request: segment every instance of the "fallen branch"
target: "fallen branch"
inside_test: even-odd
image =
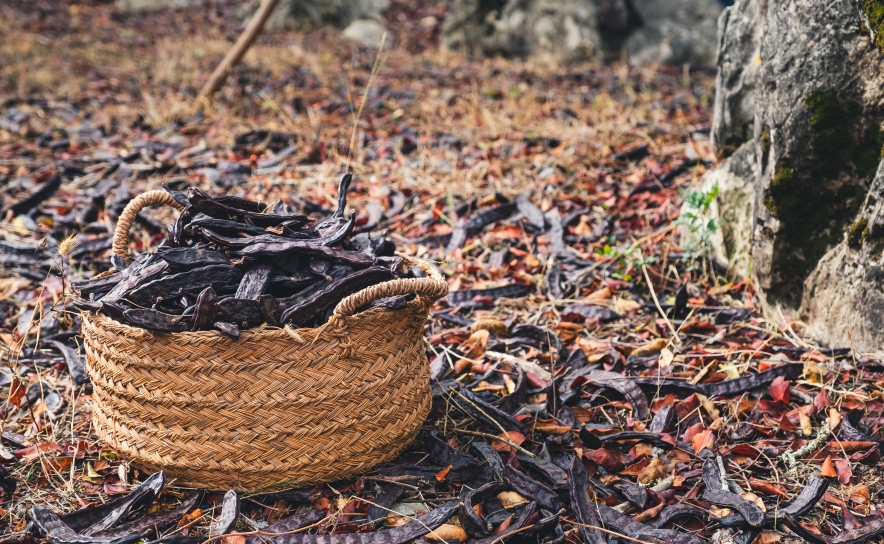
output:
[[[237,41],[211,75],[202,88],[197,99],[209,99],[223,84],[230,72],[239,62],[261,32],[266,22],[278,4],[280,0],[262,0],[261,4],[258,9]]]

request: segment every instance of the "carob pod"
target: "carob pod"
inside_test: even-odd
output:
[[[795,516],[786,513],[781,520],[785,526],[806,542],[817,544],[833,544],[833,540],[823,535],[817,534],[807,529],[800,524]],[[859,542],[866,542],[865,539]]]
[[[262,313],[267,324],[274,326],[278,326],[281,315],[281,307],[277,299],[273,296],[269,294],[263,294],[260,298],[260,304]]]
[[[72,282],[71,287],[78,292],[81,297],[87,298],[93,294],[97,295],[107,293],[123,279],[123,275],[120,271],[98,278],[77,282]]]
[[[394,484],[380,484],[382,492],[372,502],[366,515],[370,525],[376,529],[380,527],[384,522],[390,507],[404,495],[405,490],[402,486]],[[320,511],[325,516],[324,512]]]
[[[327,535],[293,534],[269,537],[264,540],[276,544],[404,544],[429,533],[441,526],[455,513],[459,505],[458,501],[452,501],[443,504],[427,514],[398,527],[371,532]]]
[[[240,328],[237,324],[234,323],[219,321],[214,322],[214,327],[218,329],[218,330],[234,339],[238,339],[241,333]]]
[[[700,392],[710,398],[718,396],[732,396],[744,393],[749,390],[769,386],[776,378],[781,376],[789,380],[795,380],[802,374],[804,366],[799,363],[788,363],[771,368],[766,371],[730,380],[699,385]]]
[[[180,316],[174,316],[150,309],[145,309],[137,308],[125,310],[124,315],[125,320],[130,325],[150,330],[162,332],[183,332],[189,328],[188,323]]]
[[[539,230],[543,230],[546,225],[546,220],[543,211],[530,200],[530,192],[526,192],[519,195],[516,200],[517,209],[533,227]]]
[[[228,534],[233,528],[239,516],[240,507],[240,503],[238,495],[235,490],[230,489],[225,494],[222,503],[222,509],[220,514],[210,528],[208,535],[210,538]]]
[[[166,262],[171,266],[181,269],[188,269],[206,266],[215,264],[230,265],[230,260],[222,252],[206,248],[184,247],[178,248],[170,248],[157,253],[158,257]]]
[[[526,426],[518,420],[494,406],[483,401],[467,390],[459,392],[453,392],[451,399],[458,407],[466,413],[490,429],[497,432],[501,429],[505,431],[517,431],[527,436],[531,434]]]
[[[395,277],[391,271],[382,267],[371,267],[359,271],[347,277],[332,282],[316,292],[307,299],[285,310],[280,319],[281,323],[290,323],[294,326],[303,325],[319,315],[319,313],[333,306],[346,297],[372,285],[391,280]]]
[[[666,529],[658,529],[634,520],[612,508],[599,504],[598,512],[602,522],[606,527],[612,527],[619,532],[627,536],[640,539],[644,542],[659,544],[706,544],[707,540],[688,534]]]
[[[458,305],[472,301],[475,297],[491,297],[492,299],[505,298],[519,298],[525,295],[529,290],[528,286],[520,284],[511,284],[500,287],[483,289],[472,289],[457,291],[453,291],[446,297],[451,304]]]
[[[840,439],[845,441],[872,442],[878,443],[880,448],[880,440],[858,429],[864,411],[857,409],[852,409],[847,414],[845,418],[841,422],[838,434]]]
[[[770,526],[775,524],[787,515],[800,516],[808,512],[820,501],[830,485],[830,481],[822,476],[817,472],[809,478],[804,486],[792,502],[782,508],[770,509],[765,513],[764,526]],[[720,525],[728,527],[738,527],[748,524],[740,513],[734,513],[716,520]],[[705,464],[704,466],[704,482],[705,478]]]
[[[354,229],[356,218],[355,213],[351,212],[350,219],[345,222],[341,227],[325,236],[316,239],[316,242],[324,246],[336,246],[342,243],[342,241],[350,235]]]
[[[61,353],[65,360],[67,366],[75,385],[82,385],[88,381],[88,377],[86,373],[84,363],[79,354],[78,350],[71,347],[58,340],[46,340],[52,345]]]
[[[682,517],[697,517],[705,522],[708,517],[707,511],[693,505],[686,503],[680,503],[667,506],[662,509],[657,517],[647,524],[655,528],[662,528],[665,524]]]
[[[218,300],[218,309],[223,316],[236,323],[243,323],[254,324],[264,322],[265,318],[261,302],[260,300],[256,300],[231,297],[225,297]]]
[[[338,191],[338,199],[337,206],[329,218],[316,225],[316,230],[322,235],[324,235],[337,230],[345,223],[344,214],[346,208],[348,191],[353,178],[352,174],[346,173],[340,179]]]
[[[29,195],[23,199],[5,208],[0,215],[5,216],[11,212],[12,217],[20,215],[33,209],[54,194],[60,188],[62,180],[60,173],[56,172],[52,177],[41,185]]]
[[[306,300],[329,285],[331,281],[339,280],[349,276],[355,271],[352,267],[344,265],[333,265],[328,272],[329,281],[317,281],[309,284],[301,291],[292,296],[279,298],[278,301],[283,311]]]
[[[754,527],[760,527],[765,519],[765,513],[755,504],[734,493],[720,489],[709,489],[707,488],[703,496],[704,500],[718,506],[728,507],[737,511],[741,514],[746,523]]]
[[[601,443],[605,443],[617,441],[636,441],[651,444],[652,446],[667,450],[673,449],[675,446],[671,443],[664,440],[660,434],[651,432],[629,431],[622,431],[620,432],[606,435],[599,438]]]
[[[493,528],[490,523],[479,516],[474,509],[475,506],[483,502],[487,499],[509,489],[509,485],[501,482],[491,482],[480,487],[466,492],[461,495],[462,504],[458,517],[463,528],[471,538],[478,538],[486,536],[490,534]]]
[[[505,465],[502,476],[504,481],[515,491],[525,497],[535,501],[543,507],[553,511],[557,511],[562,507],[562,503],[558,496],[553,490],[525,475],[511,466]]]
[[[78,534],[63,522],[59,517],[46,507],[42,506],[36,506],[30,510],[31,519],[35,528],[51,544],[127,544],[136,542],[142,539],[142,534],[136,533],[124,534],[112,537],[101,537]]]
[[[154,260],[151,255],[143,254],[144,255],[122,272],[123,278],[113,289],[98,300],[103,303],[116,303],[123,298],[128,296],[133,289],[157,279],[160,275],[168,266],[166,262],[159,260]]]
[[[312,509],[288,516],[262,529],[261,533],[269,533],[269,535],[253,535],[246,537],[246,544],[258,544],[269,537],[273,537],[273,533],[281,534],[297,530],[310,525],[316,524],[328,515],[324,510]]]
[[[153,474],[138,487],[129,493],[125,500],[109,512],[106,516],[83,531],[84,536],[94,535],[111,527],[127,516],[143,509],[150,505],[164,488],[166,480],[165,474],[162,470]]]
[[[622,375],[612,372],[600,370],[596,370],[589,372],[586,376],[588,381],[595,385],[606,387],[613,389],[625,396],[628,401],[632,404],[634,413],[636,418],[643,421],[648,419],[650,415],[647,398],[640,388],[636,384],[629,380],[625,379]]]
[[[215,319],[218,309],[218,297],[211,284],[199,294],[195,303],[191,323],[191,331],[196,331],[204,328],[211,324]]]
[[[602,527],[597,511],[598,505],[591,500],[588,493],[589,483],[586,469],[578,457],[572,456],[568,472],[569,494],[573,513],[579,523],[596,527]],[[578,525],[578,531],[585,544],[606,544],[607,540],[602,532],[597,529]]]
[[[153,280],[130,292],[127,298],[133,302],[141,304],[153,303],[159,297],[175,296],[181,293],[198,293],[210,285],[216,289],[239,282],[243,274],[241,270],[229,264],[217,264],[192,269],[187,271],[167,275]]]
[[[515,381],[515,387],[513,391],[493,403],[494,405],[505,413],[512,414],[521,408],[528,398],[528,381],[525,377],[524,372],[521,367],[516,367],[517,377]]]
[[[176,524],[187,514],[197,507],[202,499],[203,494],[200,490],[188,496],[179,506],[164,512],[157,513],[145,516],[120,526],[102,531],[92,536],[105,537],[111,537],[115,534],[124,534],[135,533],[146,535],[153,531],[161,532]]]
[[[424,442],[426,453],[433,462],[438,465],[451,467],[445,478],[453,482],[466,482],[476,477],[481,471],[483,467],[481,462],[469,455],[449,445],[436,431],[432,431]]]
[[[567,476],[564,470],[552,461],[547,445],[544,443],[540,451],[533,457],[528,456],[520,452],[517,452],[517,459],[519,460],[520,466],[524,466],[543,476],[550,484],[554,489],[566,485]]]
[[[508,535],[512,534],[518,531],[521,536],[528,538],[535,535],[527,535],[522,529],[528,524],[529,520],[537,514],[538,507],[534,501],[526,504],[513,518],[509,527],[498,533],[475,540],[472,544],[492,544],[504,542]],[[548,519],[544,519],[544,526],[539,529],[546,527],[547,532],[552,529],[553,525]],[[556,516],[555,521],[558,521]]]
[[[238,235],[245,234],[251,236],[267,235],[269,231],[263,228],[239,222],[209,217],[201,214],[195,218],[188,224],[187,229],[192,230],[198,228],[204,228],[223,235]],[[306,240],[305,239],[317,238],[314,230],[300,230],[296,231],[285,227],[271,227],[276,234],[285,238]]]
[[[236,250],[236,254],[247,257],[271,257],[293,253],[298,253],[311,256],[315,256],[339,263],[347,264],[357,267],[367,267],[377,263],[374,255],[337,249],[315,244],[313,240],[309,241],[292,240],[287,242],[253,242],[246,246]]]
[[[258,212],[251,210],[239,209],[229,204],[235,202],[229,198],[225,199],[219,199],[213,198],[200,189],[191,187],[188,191],[187,197],[191,203],[191,208],[197,212],[201,212],[213,217],[226,217],[233,216],[251,219],[256,225],[262,227],[277,226],[283,223],[304,224],[308,221],[308,217],[301,215],[275,215]],[[243,200],[243,202],[249,202],[248,206],[252,206],[257,203]]]
[[[649,432],[660,433],[674,424],[676,419],[676,415],[672,405],[667,405],[660,409],[653,417],[647,428]]]
[[[472,443],[472,448],[485,463],[487,463],[487,468],[483,469],[483,473],[479,477],[484,482],[495,481],[493,480],[502,481],[505,470],[505,465],[498,452],[491,447],[488,443],[476,441]],[[491,474],[484,475],[487,471]]]

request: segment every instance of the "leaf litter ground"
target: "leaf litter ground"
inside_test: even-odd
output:
[[[5,6],[0,45],[0,177],[4,182],[0,251],[2,332],[2,527],[7,540],[28,540],[29,520],[53,542],[94,542],[166,539],[196,543],[234,531],[249,534],[224,538],[230,544],[259,539],[316,543],[318,535],[333,535],[331,542],[404,542],[416,539],[483,542],[698,542],[707,540],[768,543],[792,540],[859,542],[873,540],[884,530],[880,492],[881,362],[846,349],[820,349],[788,316],[762,317],[751,282],[737,281],[679,237],[679,223],[690,223],[701,239],[715,227],[679,218],[684,192],[715,164],[708,141],[713,80],[708,73],[666,69],[638,70],[619,65],[563,69],[499,60],[472,62],[435,49],[445,5],[394,3],[389,17],[398,30],[376,62],[376,51],[343,44],[332,32],[268,33],[252,49],[211,108],[194,109],[194,93],[241,29],[235,3],[130,16],[106,5],[72,5],[42,1],[16,8]],[[128,200],[149,189],[194,187],[270,203],[282,198],[295,210],[320,219],[335,207],[337,178],[347,169],[357,176],[350,197],[360,230],[387,234],[403,254],[435,261],[449,279],[451,294],[433,308],[425,330],[433,383],[433,410],[408,453],[359,477],[309,489],[244,495],[198,494],[145,474],[98,443],[90,428],[91,389],[86,378],[71,285],[110,268],[111,228]],[[175,213],[151,209],[140,216],[131,246],[138,253],[158,246]]]

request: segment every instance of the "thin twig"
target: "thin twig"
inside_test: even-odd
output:
[[[572,525],[598,530],[610,535],[614,536],[618,538],[634,542],[641,544],[652,544],[652,543],[634,538],[628,536],[623,534],[600,527],[592,525],[585,524],[570,520],[566,519],[562,519],[561,521]]]

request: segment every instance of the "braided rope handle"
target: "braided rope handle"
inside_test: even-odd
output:
[[[123,210],[118,220],[114,234],[112,248],[113,252],[127,262],[132,261],[129,251],[129,232],[139,212],[144,208],[149,206],[164,205],[173,207],[180,212],[185,208],[168,193],[162,190],[154,190],[145,193],[130,201]]]
[[[407,262],[414,264],[426,272],[428,276],[427,278],[413,278],[392,280],[368,287],[341,300],[335,308],[333,314],[334,318],[343,318],[354,314],[356,310],[375,300],[393,296],[412,294],[418,295],[428,307],[438,299],[448,295],[448,284],[435,268],[422,261],[408,259]]]

